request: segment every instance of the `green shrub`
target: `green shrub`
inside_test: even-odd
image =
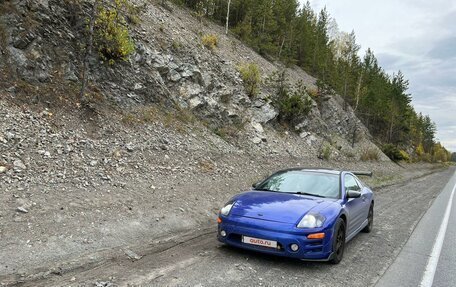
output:
[[[278,120],[285,123],[295,124],[304,117],[308,115],[312,107],[312,102],[307,94],[304,86],[298,84],[295,88],[294,92],[290,93],[288,87],[282,87],[279,92],[275,105],[279,111]]]
[[[125,60],[135,51],[134,43],[130,36],[125,18],[121,12],[121,7],[128,4],[126,0],[115,0],[116,6],[112,8],[100,7],[95,21],[94,32],[94,42],[102,58],[109,61],[112,65],[117,60]]]
[[[173,40],[172,45],[173,46],[171,46],[174,51],[179,51],[181,50],[183,46],[182,43],[177,41]]]
[[[238,69],[241,75],[247,93],[250,97],[254,97],[258,94],[259,86],[261,78],[260,77],[260,71],[257,65],[253,63],[249,63],[251,64],[244,64],[239,66]]]
[[[297,94],[293,94],[293,95],[279,99],[277,104],[279,111],[279,120],[288,123],[295,123],[301,118],[305,116],[309,113],[311,105],[310,99],[305,99]]]
[[[401,152],[395,145],[391,144],[385,144],[384,146],[383,144],[382,150],[392,161],[396,161],[405,160],[402,153]]]
[[[415,152],[418,157],[421,157],[425,152],[423,144],[420,143],[416,148]]]
[[[377,150],[372,148],[368,148],[363,150],[362,150],[360,158],[361,161],[376,161],[379,159],[379,155]]]
[[[218,43],[218,39],[216,35],[210,34],[206,35],[205,34],[202,38],[202,44],[207,48],[211,50],[213,50],[217,47]]]
[[[401,154],[402,160],[409,162],[410,161],[410,157],[408,153],[406,151],[402,150],[400,150],[399,153]]]
[[[328,144],[326,144],[321,147],[319,158],[325,160],[329,160],[331,156],[331,146]]]
[[[275,90],[275,96],[272,103],[274,107],[278,110],[278,121],[286,126],[296,124],[306,116],[307,116],[312,108],[312,101],[308,93],[307,89],[301,81],[292,87],[289,83],[285,71],[273,72],[269,77],[266,78],[265,83],[271,89]]]
[[[432,157],[430,153],[425,153],[420,157],[420,161],[421,160],[425,162],[432,162]]]

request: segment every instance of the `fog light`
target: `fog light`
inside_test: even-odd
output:
[[[290,249],[291,247],[291,250],[295,252],[298,251],[299,247],[297,244],[291,244]]]
[[[223,229],[222,231],[221,229],[220,234],[222,237],[226,237],[226,233]]]

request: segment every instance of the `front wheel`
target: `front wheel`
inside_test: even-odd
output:
[[[373,228],[374,212],[373,208],[374,208],[373,204],[371,204],[368,215],[368,223],[367,225],[362,231],[366,233],[370,233],[371,232]]]
[[[345,223],[343,219],[339,218],[336,223],[334,229],[335,231],[333,239],[333,257],[329,262],[333,264],[338,264],[342,260],[344,252],[345,244],[345,237],[346,227]]]

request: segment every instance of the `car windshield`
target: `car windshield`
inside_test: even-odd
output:
[[[255,188],[257,190],[262,190],[289,193],[293,193],[311,195],[319,197],[339,198],[339,175],[318,172],[298,171],[286,171],[284,172],[276,173],[267,179]]]

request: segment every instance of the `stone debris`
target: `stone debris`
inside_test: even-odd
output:
[[[129,249],[125,249],[124,251],[125,253],[130,259],[135,260],[139,260],[143,257],[141,256]]]
[[[22,207],[17,207],[16,210],[21,213],[28,213],[29,212],[26,208]]]
[[[23,171],[27,169],[26,165],[19,159],[18,159],[13,162],[13,166],[16,171]]]
[[[94,286],[97,287],[113,287],[117,286],[113,283],[108,281],[98,281],[94,283]]]

